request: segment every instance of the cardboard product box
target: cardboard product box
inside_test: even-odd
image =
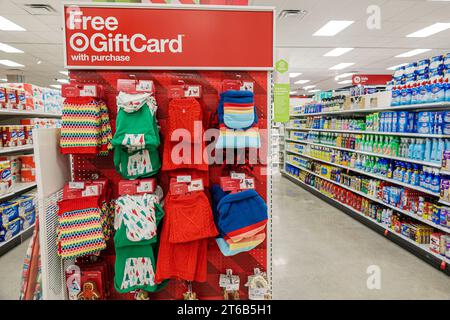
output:
[[[52,89],[44,88],[43,91],[44,111],[50,113],[56,113],[58,114],[62,112],[62,100],[61,91],[54,89]]]
[[[351,109],[364,109],[366,104],[366,100],[365,96],[355,96],[357,97],[352,97],[352,105]]]
[[[16,235],[22,230],[22,219],[18,218],[0,227],[0,242],[8,241],[9,240]]]
[[[343,106],[343,110],[348,110],[352,109],[352,98],[350,96],[346,96],[344,102]]]
[[[391,106],[391,91],[384,91],[382,92],[378,92],[371,94],[366,95],[365,108],[380,108],[387,107]]]

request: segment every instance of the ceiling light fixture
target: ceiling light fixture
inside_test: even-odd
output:
[[[0,42],[0,51],[2,51],[8,53],[23,53],[23,51],[11,46],[7,44],[3,43]]]
[[[18,63],[10,60],[4,59],[5,60],[0,60],[0,64],[10,67],[24,67],[24,65]]]
[[[25,29],[18,25],[7,19],[2,16],[0,16],[0,30],[5,31],[26,31]]]
[[[68,84],[69,82],[69,80],[67,79],[56,79],[57,82],[64,84]]]
[[[68,76],[69,72],[67,71],[59,71],[59,73],[64,75],[67,76]]]
[[[324,54],[325,57],[337,57],[342,55],[353,50],[355,48],[336,48]]]
[[[387,68],[387,70],[394,70],[394,71],[401,67],[408,65],[408,63],[403,63],[398,65],[392,66]]]
[[[353,63],[342,63],[338,64],[329,68],[329,70],[341,70],[351,66],[355,64]]]
[[[354,23],[354,21],[340,20],[331,20],[321,28],[312,35],[315,36],[334,36],[349,26]]]
[[[307,92],[314,93],[322,91],[319,89],[313,89],[315,90],[310,90]]]
[[[299,80],[294,83],[296,84],[305,84],[311,81],[312,80]]]
[[[290,73],[289,76],[291,78],[295,78],[303,74],[301,73]]]
[[[338,84],[349,84],[353,82],[352,80],[345,80],[338,82]]]
[[[407,35],[406,37],[414,37],[423,38],[428,37],[437,33],[450,29],[450,23],[436,23],[434,24]]]
[[[61,85],[53,84],[49,86],[52,87],[56,89],[61,89]]]
[[[345,78],[351,76],[352,76],[356,73],[352,72],[349,72],[351,73],[344,73],[336,76],[335,79],[337,82],[340,79]]]
[[[315,85],[311,85],[303,87],[304,91],[305,90],[311,89],[317,86]]]
[[[7,78],[0,78],[0,81],[3,82],[7,82]]]
[[[401,54],[394,56],[397,58],[401,58],[410,57],[421,54],[432,50],[430,49],[413,49],[415,50],[408,51]]]

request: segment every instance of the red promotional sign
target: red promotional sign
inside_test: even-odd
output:
[[[384,85],[388,82],[392,80],[392,75],[384,74],[373,75],[363,74],[356,74],[358,75],[353,75],[352,80],[352,84],[355,85]]]
[[[274,12],[272,8],[251,7],[205,6],[182,5],[176,6],[154,5],[82,3],[73,5],[65,4],[64,8],[65,28],[65,53],[66,67],[73,69],[199,69],[270,70],[273,66],[274,28]]]

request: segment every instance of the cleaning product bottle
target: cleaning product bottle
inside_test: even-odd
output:
[[[392,139],[391,148],[391,155],[398,157],[399,155],[400,143],[400,139],[397,137],[396,137]]]
[[[431,188],[431,182],[433,178],[433,172],[427,167],[425,179],[424,184],[424,188],[428,190],[432,189]]]
[[[429,162],[431,161],[431,150],[432,140],[429,138],[427,138],[425,143],[424,160],[424,161]]]
[[[407,158],[409,158],[414,159],[415,143],[414,139],[410,139],[408,150],[408,153]]]
[[[411,181],[412,170],[411,165],[412,164],[408,163],[406,165],[406,170],[404,175],[403,180],[404,183],[408,183],[408,185]]]
[[[438,140],[435,138],[433,138],[432,143],[431,159],[429,160],[433,161],[436,161],[438,152]]]
[[[437,154],[435,158],[435,162],[440,163],[442,162],[443,153],[445,148],[445,144],[443,139],[440,138],[438,142]]]
[[[413,171],[411,177],[411,184],[416,186],[419,185],[420,181],[419,173],[419,169],[417,164],[414,164],[413,167]]]
[[[438,171],[436,170],[434,170],[433,173],[433,177],[431,183],[431,191],[436,192],[434,193],[439,193],[440,189],[440,176]]]
[[[416,146],[417,148],[416,159],[419,160],[423,161],[424,157],[425,149],[425,144],[423,139],[420,139],[418,145]]]
[[[425,183],[427,172],[426,166],[425,168],[424,166],[420,172],[419,177],[419,186],[423,188],[425,188]]]

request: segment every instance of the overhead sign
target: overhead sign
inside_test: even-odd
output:
[[[273,68],[274,26],[274,12],[272,8],[250,7],[206,6],[182,5],[176,6],[164,5],[79,3],[74,5],[64,4],[65,63],[67,68],[78,69],[201,69],[268,70]]]
[[[378,74],[368,75],[370,74],[357,74],[352,76],[352,84],[355,85],[384,85],[388,82],[392,80],[392,75]]]

